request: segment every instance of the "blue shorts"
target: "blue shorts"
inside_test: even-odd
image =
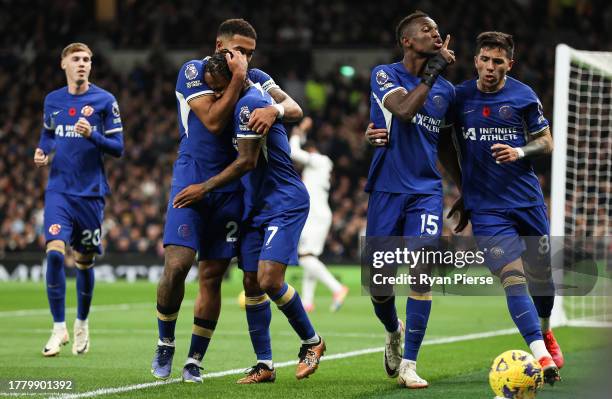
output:
[[[163,241],[164,247],[170,245],[177,245],[191,248],[198,253],[198,260],[217,259],[229,259],[237,255],[238,247],[239,228],[243,210],[243,195],[242,191],[232,192],[209,193],[197,203],[185,208],[173,208],[172,203],[174,198],[184,187],[172,187],[167,210]]]
[[[243,224],[240,237],[240,248],[239,267],[246,272],[257,272],[259,260],[269,260],[288,265],[298,265],[298,245],[301,233],[309,213],[309,206],[304,206],[269,217],[262,223],[253,224],[248,222]]]
[[[490,270],[494,273],[511,262],[521,257],[532,267],[536,267],[541,264],[550,265],[550,229],[546,205],[532,207],[489,210],[473,210],[470,217],[474,236],[480,249],[485,250],[485,261]]]
[[[366,236],[371,237],[401,236],[408,237],[432,237],[433,241],[415,240],[415,244],[421,244],[436,245],[438,239],[441,234],[443,225],[442,221],[443,207],[442,196],[435,194],[425,195],[372,191],[370,195],[368,204]]]
[[[46,191],[45,196],[44,219],[45,236],[46,242],[60,240],[68,244],[75,250],[83,254],[94,253],[102,254],[101,233],[105,201],[103,197],[83,197],[50,191]]]

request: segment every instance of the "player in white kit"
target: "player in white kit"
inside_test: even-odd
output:
[[[314,310],[314,297],[317,281],[320,281],[328,287],[333,294],[333,301],[330,307],[331,312],[337,311],[342,305],[348,293],[349,289],[338,281],[318,258],[323,250],[326,238],[332,222],[332,214],[328,201],[328,196],[330,185],[330,177],[333,167],[333,163],[330,158],[319,153],[314,145],[306,144],[302,149],[302,143],[312,126],[312,121],[311,117],[305,117],[299,125],[293,129],[290,140],[291,158],[294,162],[303,167],[302,179],[310,196],[310,211],[301,235],[298,248],[299,264],[304,270],[302,294],[302,301],[305,309],[308,313]]]

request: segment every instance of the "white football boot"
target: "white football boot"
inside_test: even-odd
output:
[[[61,350],[61,347],[69,342],[69,336],[68,332],[66,328],[61,329],[57,329],[53,328],[51,336],[42,351],[42,354],[46,357],[50,357],[58,355]]]
[[[398,384],[410,389],[420,389],[428,387],[428,382],[420,377],[418,375],[416,371],[416,362],[412,362],[408,361],[401,364],[399,369]]]
[[[89,338],[88,324],[87,320],[85,321],[81,321],[77,319],[74,325],[74,341],[72,347],[72,353],[75,355],[81,355],[87,353],[89,350],[90,345]]]
[[[388,376],[391,378],[397,377],[400,364],[402,359],[403,345],[403,336],[405,327],[403,321],[398,319],[399,329],[398,331],[386,334],[385,347],[383,361],[385,370]]]

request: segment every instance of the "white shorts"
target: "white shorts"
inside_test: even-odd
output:
[[[326,239],[331,225],[332,220],[331,211],[329,214],[319,215],[313,214],[309,214],[301,235],[298,247],[298,253],[300,256],[305,255],[310,255],[319,256],[323,251]]]

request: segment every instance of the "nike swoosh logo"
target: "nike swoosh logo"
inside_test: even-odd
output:
[[[422,330],[408,329],[408,332],[411,333],[416,333],[424,331]]]
[[[464,114],[467,114],[475,111],[475,109],[471,109],[473,110],[464,111]]]
[[[59,111],[52,112],[52,115],[55,116],[61,112],[61,110]]]
[[[518,319],[524,315],[530,312],[528,311],[526,311],[514,317],[517,319]]]

